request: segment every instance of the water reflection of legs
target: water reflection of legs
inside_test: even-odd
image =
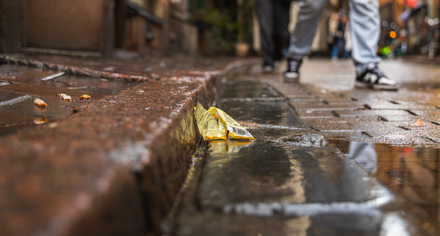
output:
[[[374,174],[377,172],[377,156],[374,145],[373,143],[350,142],[349,148],[348,159],[354,160],[355,161],[361,166],[369,173]]]

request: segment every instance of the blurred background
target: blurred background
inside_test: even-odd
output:
[[[254,0],[82,0],[0,0],[0,23],[1,27],[0,38],[0,53],[16,53],[21,52],[30,53],[77,54],[101,57],[110,57],[123,50],[149,55],[157,53],[168,55],[179,53],[194,55],[258,55],[260,48],[258,24],[254,8]],[[378,52],[383,58],[424,54],[432,58],[436,57],[438,44],[440,36],[438,28],[440,5],[439,0],[380,0],[380,8],[382,31]],[[328,39],[331,32],[329,28],[332,15],[339,14],[333,20],[342,20],[348,11],[348,0],[331,0],[322,18],[312,49],[312,55],[330,56],[332,46]],[[288,30],[293,30],[299,2],[293,1],[291,5],[291,20]],[[339,44],[339,57],[345,57],[342,48],[344,44]]]

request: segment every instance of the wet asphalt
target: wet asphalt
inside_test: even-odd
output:
[[[436,65],[423,64],[416,61],[389,61],[382,63],[385,72],[394,76],[401,86],[399,92],[389,92],[353,89],[353,68],[348,61],[333,63],[329,60],[310,60],[303,64],[301,84],[287,84],[280,81],[279,75],[260,75],[259,66],[245,68],[239,73],[219,80],[220,90],[217,106],[242,123],[255,137],[258,141],[230,140],[212,141],[201,147],[193,158],[193,164],[180,198],[181,214],[177,214],[173,235],[439,235],[439,147],[439,107],[437,78],[440,70]]]

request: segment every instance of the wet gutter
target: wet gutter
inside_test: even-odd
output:
[[[126,235],[144,235],[149,232],[159,233],[162,220],[166,217],[188,172],[191,155],[195,150],[199,137],[194,125],[193,108],[198,101],[207,106],[212,104],[216,97],[216,79],[229,71],[198,72],[192,76],[164,78],[160,81],[151,80],[113,95],[97,100],[93,100],[81,111],[50,123],[24,129],[12,135],[0,136],[0,154],[0,171],[5,182],[0,183],[0,190],[4,190],[9,187],[32,190],[28,195],[15,191],[0,191],[2,201],[2,205],[14,206],[27,205],[27,209],[11,207],[0,211],[0,221],[4,222],[0,228],[0,234],[27,235],[97,235],[104,235],[120,232]],[[43,68],[50,67],[49,63],[2,58],[10,63]],[[15,224],[11,215],[18,216],[25,227]],[[64,72],[72,73],[71,68],[64,67]],[[236,64],[240,66],[246,63]],[[14,180],[12,186],[10,180]]]

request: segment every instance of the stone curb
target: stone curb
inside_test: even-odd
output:
[[[51,123],[21,130],[16,134],[0,137],[0,231],[0,235],[144,235],[148,232],[159,233],[159,225],[166,216],[186,176],[191,156],[199,139],[193,116],[193,108],[199,100],[206,107],[214,102],[216,95],[216,87],[215,78],[235,68],[246,65],[246,61],[234,64],[223,71],[201,72],[189,77],[170,77],[161,81],[151,80],[117,94],[93,101],[82,111]],[[39,64],[26,64],[31,67]]]
[[[0,64],[7,64],[27,66],[42,69],[52,70],[65,72],[67,74],[90,77],[99,78],[112,79],[116,79],[125,80],[131,82],[139,82],[153,80],[158,80],[158,75],[151,73],[147,73],[147,76],[141,76],[110,72],[88,69],[90,68],[70,66],[60,64],[50,63],[42,61],[25,59],[16,58],[5,56],[0,56]]]

